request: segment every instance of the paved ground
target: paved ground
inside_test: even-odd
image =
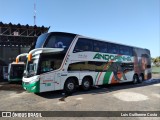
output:
[[[62,91],[51,92],[43,93],[39,95],[38,95],[24,91],[20,83],[12,84],[4,83],[0,83],[0,111],[160,111],[160,75],[156,74],[158,75],[154,75],[152,80],[146,81],[140,84],[132,85],[134,84],[128,83],[118,85],[114,85],[102,86],[98,88],[94,88],[88,92],[84,92],[80,90],[71,96],[65,97],[62,93]],[[154,119],[158,120],[158,118],[152,118],[140,117],[132,118],[134,117],[129,118],[124,118],[120,117],[115,119],[128,119],[133,120],[137,119],[137,120],[141,119],[148,120]],[[97,117],[99,118],[92,118],[95,119],[104,119],[106,118],[101,118]],[[77,118],[80,119],[91,119],[89,118]],[[53,118],[56,119],[61,119],[59,118]],[[108,119],[114,119],[112,118],[114,117],[110,118]],[[69,118],[72,119],[76,119],[74,118]],[[45,119],[47,118],[42,118]]]

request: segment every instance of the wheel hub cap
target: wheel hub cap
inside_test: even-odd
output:
[[[89,82],[87,80],[85,83],[84,81],[84,86],[87,87],[89,87]]]
[[[68,85],[68,89],[73,90],[74,88],[74,84],[73,83],[69,83]]]

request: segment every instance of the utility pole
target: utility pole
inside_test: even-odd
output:
[[[34,0],[34,25],[36,25],[36,0]]]

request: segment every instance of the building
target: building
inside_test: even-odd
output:
[[[46,27],[42,26],[40,27],[35,25],[35,26],[24,25],[18,24],[11,24],[13,23],[6,24],[2,22],[0,22],[0,73],[1,75],[2,67],[3,66],[8,65],[10,63],[14,61],[15,61],[16,56],[19,54],[27,52],[41,34],[44,33],[48,32],[49,28],[50,27]]]

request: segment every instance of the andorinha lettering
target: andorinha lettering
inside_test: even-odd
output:
[[[131,56],[126,56],[116,55],[102,54],[99,53],[95,54],[96,55],[92,58],[95,59],[101,59],[109,61],[111,60],[118,61],[132,61],[131,58]]]

